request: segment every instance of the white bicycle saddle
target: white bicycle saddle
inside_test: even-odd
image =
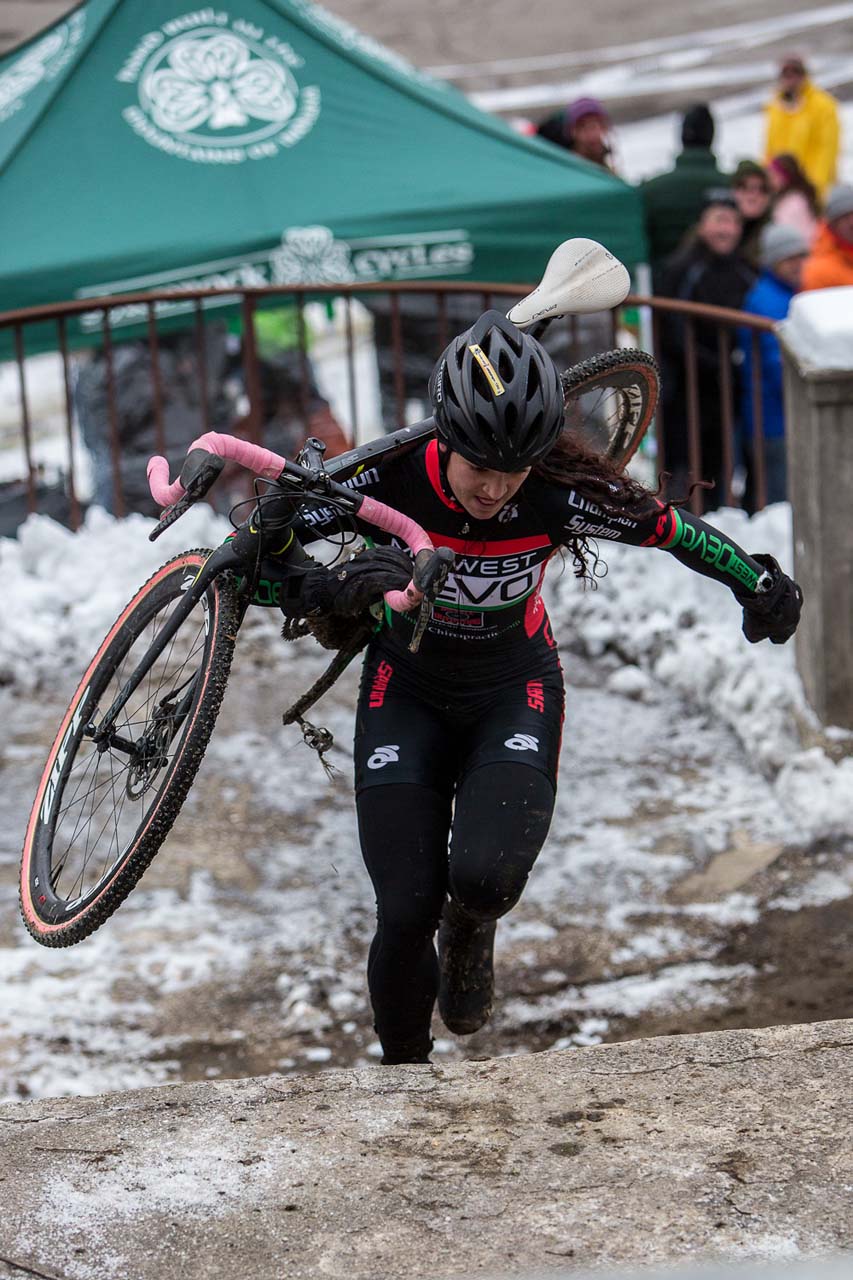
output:
[[[524,329],[540,321],[571,314],[583,314],[610,309],[623,302],[630,289],[630,276],[623,263],[596,241],[584,238],[574,238],[560,244],[550,258],[540,284],[526,297],[514,305],[508,313],[508,318],[520,328]]]

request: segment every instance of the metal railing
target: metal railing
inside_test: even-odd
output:
[[[194,338],[198,420],[183,445],[212,425],[205,331],[218,314],[239,316],[241,334],[239,360],[248,407],[239,427],[254,442],[263,443],[265,427],[259,352],[255,329],[257,309],[274,304],[295,311],[299,374],[294,410],[308,435],[311,368],[309,329],[304,312],[309,302],[325,301],[341,308],[346,392],[342,399],[349,433],[381,434],[382,422],[363,424],[357,389],[354,312],[356,301],[374,312],[386,422],[403,423],[414,376],[420,397],[425,396],[425,372],[452,336],[494,304],[506,312],[513,300],[529,292],[530,286],[521,284],[424,281],[400,283],[310,285],[260,288],[178,290],[87,299],[0,313],[0,337],[14,353],[21,418],[11,444],[19,451],[20,471],[16,478],[26,512],[40,510],[40,468],[34,447],[34,425],[25,373],[30,346],[52,345],[61,363],[64,404],[62,483],[67,502],[66,523],[76,529],[83,513],[75,471],[75,408],[71,365],[85,329],[85,346],[96,346],[104,365],[113,508],[116,515],[127,514],[124,492],[125,448],[118,403],[116,349],[122,330],[130,323],[135,340],[147,346],[154,442],[158,451],[166,452],[165,413],[168,394],[160,368],[165,316],[173,327],[175,310],[187,313]],[[742,312],[655,297],[630,296],[619,313],[569,318],[554,325],[545,340],[561,367],[616,343],[627,311],[649,308],[653,351],[666,367],[673,368],[673,352],[666,349],[665,327],[676,316],[683,333],[682,349],[676,353],[685,391],[681,424],[666,423],[662,411],[656,418],[657,471],[667,467],[667,441],[686,435],[689,481],[703,478],[703,455],[709,444],[701,403],[697,325],[707,341],[709,326],[715,330],[719,365],[721,480],[720,500],[733,503],[738,414],[731,357],[734,328],[750,330],[753,392],[755,508],[760,510],[766,499],[759,343],[761,332],[772,331],[772,322]],[[690,505],[699,513],[706,504],[704,491],[694,489]],[[52,340],[45,326],[56,326]]]

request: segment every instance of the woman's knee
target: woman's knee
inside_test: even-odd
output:
[[[428,895],[395,896],[392,900],[380,899],[377,903],[377,913],[378,929],[381,935],[383,947],[399,948],[405,950],[430,940],[436,932],[445,896],[443,892],[439,895]]]
[[[508,912],[519,900],[527,881],[531,864],[526,860],[502,855],[493,865],[472,874],[472,869],[466,867],[450,872],[450,894],[463,910],[474,919],[481,922],[496,920]]]
[[[474,771],[460,786],[456,801],[449,871],[450,892],[459,905],[474,918],[484,921],[497,919],[511,909],[521,896],[532,868],[547,836],[553,809],[555,790],[552,780],[546,775],[528,767],[496,762]]]

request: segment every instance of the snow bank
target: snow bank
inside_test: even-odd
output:
[[[817,721],[808,705],[795,666],[794,645],[748,644],[741,633],[741,610],[732,596],[715,582],[690,571],[665,553],[617,545],[599,546],[608,570],[597,590],[583,589],[567,571],[553,583],[550,607],[556,633],[562,641],[591,656],[616,655],[625,665],[610,676],[608,687],[644,701],[653,695],[653,682],[661,683],[732,728],[763,775],[774,780],[780,802],[816,833],[849,830],[853,817],[853,758],[834,763],[818,746],[805,749],[805,735],[815,733]],[[750,518],[740,510],[724,509],[712,514],[712,523],[746,549],[773,553],[787,571],[792,572],[791,514],[789,504],[777,504]]]
[[[120,522],[97,507],[89,510],[82,530],[73,533],[46,516],[31,515],[20,529],[18,539],[0,539],[0,570],[4,585],[4,621],[0,637],[0,682],[25,695],[59,679],[65,685],[69,668],[78,675],[133,592],[166,560],[189,547],[216,547],[230,529],[229,523],[206,506],[198,506],[152,544],[147,537],[155,522],[135,514]]]

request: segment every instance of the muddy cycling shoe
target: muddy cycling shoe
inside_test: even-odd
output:
[[[420,1039],[415,1041],[396,1044],[390,1043],[383,1043],[383,1054],[380,1065],[430,1064],[431,1060],[429,1056],[433,1046],[432,1040],[429,1036],[426,1040]]]
[[[440,981],[438,999],[440,1015],[447,1029],[458,1035],[469,1035],[481,1028],[491,1015],[494,989],[493,956],[496,921],[479,923],[464,913],[452,899],[447,899],[443,910],[438,933],[438,946]]]

